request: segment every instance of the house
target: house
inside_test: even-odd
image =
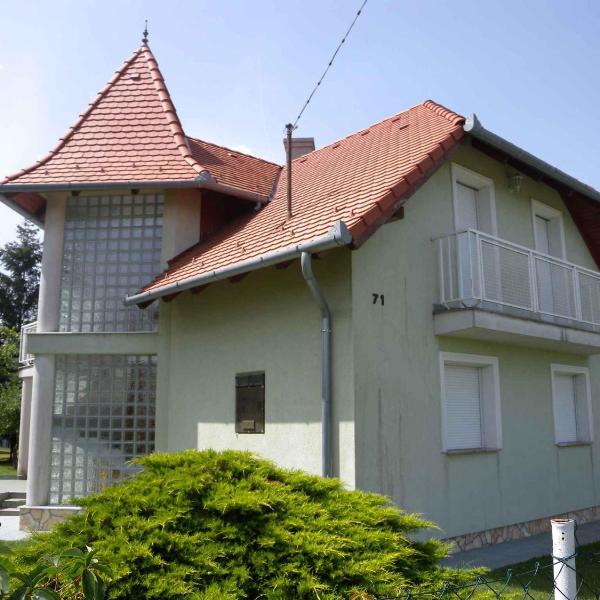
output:
[[[311,140],[293,140],[292,196],[287,198],[287,168],[185,134],[152,52],[144,42],[46,158],[0,183],[1,200],[45,229],[38,322],[24,337],[22,449],[27,450],[27,507],[53,506],[108,486],[133,471],[128,459],[154,451],[174,451],[186,448],[249,449],[288,467],[340,477],[348,486],[384,493],[407,510],[422,512],[463,548],[519,537],[545,528],[548,517],[568,513],[582,521],[600,519],[600,452],[593,438],[600,424],[600,272],[600,193],[484,128],[476,117],[467,119],[429,100],[318,150],[304,153]]]

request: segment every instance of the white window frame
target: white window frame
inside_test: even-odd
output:
[[[490,178],[455,163],[451,163],[453,212],[453,218],[454,230],[458,232],[458,208],[457,204],[458,192],[457,185],[462,184],[475,189],[476,191],[488,190],[490,203],[490,209],[491,213],[490,218],[491,231],[485,233],[492,235],[497,237],[497,223],[495,193],[494,181]]]
[[[537,200],[531,197],[531,209],[532,225],[534,241],[534,248],[539,248],[538,243],[536,225],[536,216],[539,216],[549,221],[558,220],[560,235],[559,246],[560,254],[554,257],[564,260],[566,260],[566,249],[563,212]]]
[[[591,393],[590,372],[588,367],[558,364],[551,364],[551,376],[553,407],[554,432],[555,444],[560,447],[569,446],[588,445],[593,443],[594,439],[594,434],[592,410]],[[565,441],[559,439],[556,418],[556,403],[557,399],[556,384],[556,374],[566,374],[582,377],[582,381],[585,385],[583,394],[575,399],[579,410],[576,409],[577,435],[577,441]]]
[[[440,352],[441,409],[442,415],[442,444],[443,452],[447,454],[458,454],[480,452],[495,452],[502,449],[502,429],[499,363],[498,357],[458,353]],[[482,446],[478,448],[453,448],[449,447],[447,436],[447,408],[445,378],[445,365],[456,366],[470,366],[485,369],[484,377],[488,380],[484,384],[483,394],[480,407],[482,416]]]

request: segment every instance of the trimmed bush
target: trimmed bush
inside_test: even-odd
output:
[[[31,543],[17,551],[19,562],[25,569],[45,555],[57,554],[69,547],[92,546],[110,565],[114,578],[109,587],[109,599],[203,600],[260,598],[273,599],[318,598],[322,600],[391,596],[408,587],[428,588],[449,580],[455,583],[473,576],[472,572],[459,572],[437,566],[448,550],[440,541],[413,542],[409,536],[433,525],[390,505],[385,496],[344,489],[340,482],[283,469],[250,454],[231,451],[188,451],[175,454],[156,454],[139,460],[144,470],[134,478],[80,501],[85,510],[48,534],[37,534]]]

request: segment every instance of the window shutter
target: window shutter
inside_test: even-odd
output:
[[[546,254],[550,254],[550,244],[549,221],[539,215],[535,215],[535,232],[536,250]]]
[[[575,376],[567,373],[555,373],[555,420],[556,438],[559,443],[577,442],[577,423],[576,406],[575,383]]]
[[[445,365],[446,436],[447,449],[459,449],[482,448],[481,383],[481,377],[480,368],[471,366]]]
[[[477,225],[479,230],[492,235],[496,235],[495,218],[490,188],[486,187],[478,190],[476,194],[477,202]]]
[[[457,211],[456,218],[456,227],[459,232],[470,228],[477,229],[478,225],[477,192],[476,190],[458,182],[456,186],[457,192],[456,207]]]

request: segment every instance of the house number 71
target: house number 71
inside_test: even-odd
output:
[[[372,304],[379,304],[384,307],[385,301],[384,294],[380,294],[374,293],[372,295]]]

